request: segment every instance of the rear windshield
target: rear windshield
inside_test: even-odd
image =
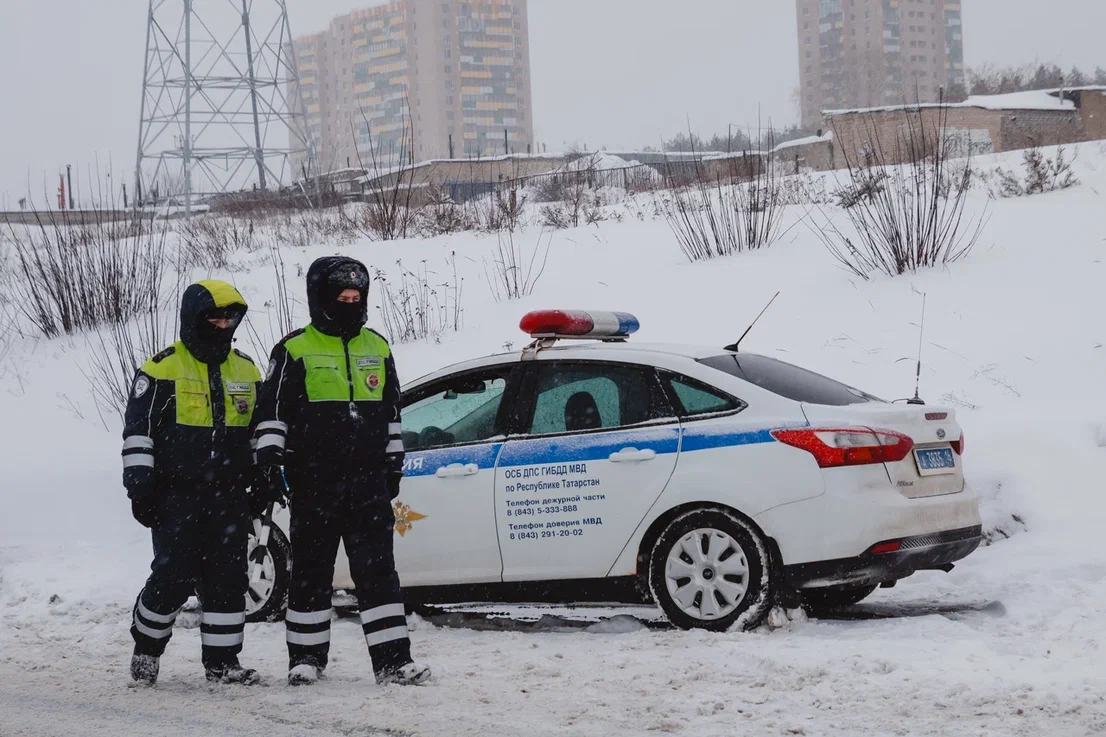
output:
[[[823,405],[839,406],[882,401],[875,397],[819,374],[778,360],[753,354],[727,354],[699,360],[703,364],[744,380],[778,395],[795,401]]]

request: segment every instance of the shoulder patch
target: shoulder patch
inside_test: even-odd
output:
[[[388,340],[382,334],[375,330],[371,328],[365,328],[365,330],[370,333],[374,334],[386,343],[388,343]]]
[[[293,331],[284,337],[280,342],[282,344],[288,341],[305,333],[307,329],[302,328]]]
[[[175,354],[175,346],[171,346],[151,358],[152,362],[159,363],[171,356]]]
[[[256,365],[256,362],[248,355],[238,349],[234,349],[234,353],[240,357],[250,362],[251,363]]]

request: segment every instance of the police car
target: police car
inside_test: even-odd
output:
[[[639,321],[627,314],[553,310],[529,313],[520,325],[534,340],[523,352],[476,359],[422,377],[404,388],[403,433],[407,457],[401,494],[394,504],[396,562],[409,602],[506,601],[655,602],[676,627],[715,630],[758,625],[776,602],[816,609],[849,605],[920,570],[947,570],[981,544],[978,498],[965,483],[962,468],[964,438],[953,409],[886,402],[837,381],[773,358],[732,350],[632,343]],[[260,579],[254,582],[248,602],[252,620],[279,617],[287,590],[288,544],[281,530],[274,529]],[[334,583],[336,590],[353,590],[344,554],[340,553]]]

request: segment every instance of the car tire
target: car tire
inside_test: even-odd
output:
[[[816,613],[835,610],[854,605],[871,595],[876,589],[876,584],[859,587],[830,587],[806,590],[802,592],[803,607],[812,613]]]
[[[283,532],[275,524],[270,530],[269,543],[260,581],[255,584],[250,578],[245,601],[246,622],[253,623],[282,621],[285,615],[291,576],[291,553],[290,544]],[[258,543],[258,539],[251,527],[248,545],[248,555],[252,554]],[[197,598],[202,609],[203,603],[202,591],[197,587]],[[246,576],[252,576],[253,563],[249,563]]]
[[[254,584],[251,578],[246,596],[247,622],[275,622],[283,620],[287,606],[288,595],[290,584],[292,559],[290,543],[278,526],[273,525],[270,530],[269,541],[265,560],[262,566],[262,577],[260,583]],[[250,554],[256,548],[258,540],[251,531],[249,546]],[[251,574],[253,566],[251,562],[250,568]]]
[[[682,630],[701,629],[712,631],[726,631],[736,626],[743,630],[753,629],[763,621],[772,607],[770,550],[761,534],[749,523],[735,514],[719,509],[700,509],[681,514],[671,521],[656,540],[649,555],[648,586],[654,600],[660,606],[671,623]]]

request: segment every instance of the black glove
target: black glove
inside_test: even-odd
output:
[[[132,508],[132,514],[135,520],[145,528],[151,529],[157,526],[159,521],[159,506],[156,497],[152,495],[137,496],[131,500]]]
[[[257,469],[252,491],[249,497],[251,513],[255,519],[260,518],[269,506],[275,504],[286,507],[288,502],[286,485],[279,466],[265,466]]]
[[[401,488],[401,481],[403,477],[403,473],[389,473],[387,479],[387,485],[390,499],[394,500],[399,496]]]

